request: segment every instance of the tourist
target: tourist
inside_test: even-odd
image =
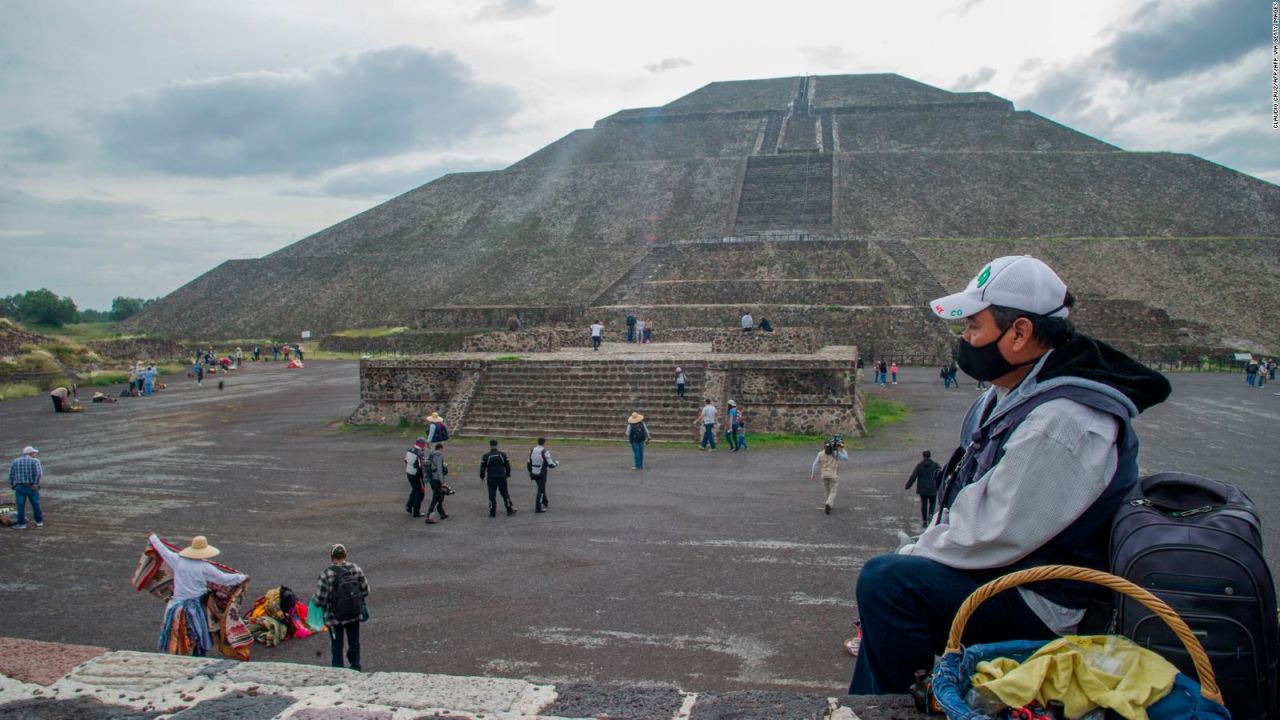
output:
[[[863,357],[859,356],[856,362],[856,379],[861,380],[864,368],[864,362]]]
[[[944,382],[944,389],[950,387],[950,379],[949,368],[945,366],[940,368],[940,377]]]
[[[261,345],[255,345],[252,352],[254,362],[258,362],[261,357]]]
[[[199,535],[192,538],[190,545],[178,552],[173,551],[153,532],[148,539],[149,544],[173,573],[173,596],[168,602],[158,643],[158,651],[184,655],[189,642],[191,655],[205,657],[212,647],[205,597],[209,590],[209,583],[231,588],[237,587],[248,579],[247,575],[222,570],[206,561],[220,554],[217,548],[209,544],[205,536]]]
[[[651,436],[642,414],[634,412],[629,416],[626,433],[633,452],[633,470],[643,470],[644,449]]]
[[[410,491],[405,509],[413,518],[422,517],[421,504],[425,495],[424,481],[426,473],[426,466],[427,460],[425,450],[427,443],[427,439],[420,436],[406,452],[404,456],[406,478],[410,487]]]
[[[742,332],[751,332],[754,328],[754,321],[750,312],[751,311],[747,311],[742,315],[740,323]]]
[[[527,467],[532,481],[536,483],[535,506],[535,513],[544,513],[548,505],[546,490],[549,469],[558,467],[558,463],[546,448],[546,438],[538,437],[536,445],[531,449]]]
[[[736,450],[740,450],[747,449],[747,444],[745,430],[745,416],[740,406],[736,408],[737,437],[736,446]]]
[[[891,377],[892,383],[894,385],[898,384],[898,366],[895,360],[891,364],[889,368],[889,372]]]
[[[1168,379],[1104,344],[1075,331],[1067,317],[1076,299],[1048,265],[1026,255],[994,259],[960,292],[929,303],[940,319],[965,322],[959,348],[959,365],[970,377],[991,382],[997,388],[976,399],[962,425],[965,455],[941,492],[936,522],[898,552],[869,559],[858,576],[856,592],[863,638],[850,688],[851,694],[890,694],[911,686],[915,671],[932,667],[934,657],[944,649],[948,628],[962,602],[981,584],[1014,570],[1054,563],[1106,570],[1108,562],[1108,538],[1112,516],[1138,478],[1137,441],[1130,419],[1169,396]],[[1086,606],[1106,597],[1106,591],[1075,583],[1047,583],[991,597],[969,618],[966,641],[975,644],[1014,639],[1033,640],[1077,632]]]
[[[927,526],[936,506],[936,497],[942,478],[942,469],[936,462],[931,459],[931,452],[926,450],[922,452],[922,461],[917,464],[903,489],[909,490],[914,483],[920,501],[920,507],[922,522],[922,526]]]
[[[243,351],[241,347],[237,346],[234,352],[234,356],[236,367],[238,368],[242,365],[243,357]]]
[[[435,524],[430,515],[435,511],[440,521],[449,517],[443,506],[443,498],[452,492],[444,484],[444,478],[448,471],[443,454],[444,447],[443,443],[437,443],[427,459],[426,466],[426,475],[432,494],[426,516],[425,524]]]
[[[687,380],[686,376],[680,367],[677,367],[675,380],[676,384],[676,394],[680,400],[684,400],[685,396],[685,391]]]
[[[626,317],[625,322],[627,330],[627,342],[632,343],[636,342],[635,332],[637,325],[637,318],[632,314],[628,314]]]
[[[144,381],[144,395],[149,396],[153,395],[155,391],[156,378],[158,374],[154,364],[150,364],[143,373]]]
[[[951,383],[954,389],[958,389],[959,386],[958,381],[958,367],[954,358],[949,367],[949,374]]]
[[[281,348],[283,358],[286,362],[290,359],[290,355],[292,351],[291,347],[287,344],[283,344]]]
[[[638,318],[636,324],[636,330],[637,342],[642,344],[644,341],[644,335],[646,327],[645,319],[641,318]]]
[[[17,509],[17,523],[13,526],[15,530],[27,529],[25,510],[28,499],[31,504],[36,526],[43,527],[44,517],[40,503],[40,485],[43,475],[42,464],[37,457],[38,451],[35,447],[27,445],[22,451],[22,455],[11,462],[8,474],[8,480],[14,492]]]
[[[278,361],[280,358],[280,347],[278,343],[272,344],[271,350],[273,358],[273,361]]]
[[[726,438],[729,446],[732,452],[738,452],[739,414],[736,402],[730,398],[727,404],[728,408],[727,412],[729,423],[729,427],[726,433]]]
[[[646,319],[643,331],[643,342],[647,344],[652,342],[653,334],[653,322],[651,318],[650,319]]]
[[[512,503],[508,489],[508,479],[511,472],[509,460],[505,453],[499,450],[497,440],[489,440],[490,450],[481,458],[480,469],[480,477],[482,481],[487,481],[489,504],[489,518],[496,517],[496,495],[500,494],[503,499],[507,516],[513,515],[517,512]]]
[[[810,481],[816,481],[820,476],[824,485],[825,498],[824,503],[824,514],[831,515],[838,485],[838,462],[850,460],[841,435],[837,434],[826,442],[815,458],[811,466]]]
[[[136,391],[139,374],[139,368],[135,366],[130,368],[127,378],[127,388],[129,396],[136,396]]]
[[[700,445],[701,449],[714,452],[716,448],[714,429],[716,422],[717,409],[709,398],[705,400],[705,404],[694,421],[695,425],[701,423],[704,431]]]
[[[324,610],[324,621],[330,636],[331,644],[331,666],[339,668],[344,667],[343,658],[344,634],[346,641],[346,654],[347,666],[357,672],[362,671],[360,636],[360,623],[368,617],[366,604],[369,593],[367,579],[359,566],[349,561],[346,548],[341,543],[332,545],[330,552],[331,563],[319,576],[315,595],[310,601]]]
[[[304,346],[300,343],[294,344],[295,353],[298,361],[301,362],[304,360]]]
[[[1252,358],[1245,364],[1245,369],[1247,382],[1250,387],[1255,387],[1259,366],[1258,362]]]
[[[598,351],[602,340],[601,335],[603,327],[603,323],[597,320],[591,324],[590,329],[591,339],[591,343],[593,351]]]
[[[70,400],[71,394],[68,388],[60,386],[56,388],[49,393],[55,412],[60,413],[70,412],[72,407]]]
[[[204,373],[204,366],[198,360],[194,367],[194,371],[198,386],[202,384],[202,381]]]
[[[430,445],[447,441],[449,436],[447,428],[442,417],[436,412],[432,412],[426,419],[428,423],[426,434],[426,443]]]
[[[885,386],[887,385],[887,365],[883,357],[881,357],[876,364],[876,382],[878,385]]]
[[[760,330],[764,332],[773,332],[773,327],[770,321],[766,318],[762,318],[759,324]]]
[[[1268,375],[1270,380],[1274,382],[1276,379],[1278,364],[1276,359],[1273,358],[1268,361]]]

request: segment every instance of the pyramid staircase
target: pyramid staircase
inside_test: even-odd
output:
[[[539,437],[624,439],[627,417],[634,411],[643,414],[654,440],[688,440],[694,437],[693,421],[700,407],[707,372],[705,362],[679,362],[687,377],[686,398],[683,402],[675,395],[674,372],[677,363],[670,360],[595,360],[589,361],[525,361],[490,364],[483,374],[460,431],[462,435],[497,437]]]
[[[796,153],[780,155],[749,157],[734,224],[734,235],[764,230],[807,230],[830,231],[832,224],[832,154]]]

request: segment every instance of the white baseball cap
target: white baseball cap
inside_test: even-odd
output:
[[[33,454],[37,454],[38,450],[34,447],[29,445],[23,448],[22,454],[27,455]]]
[[[1045,263],[1030,256],[1006,256],[991,261],[971,280],[964,291],[933,300],[930,304],[932,310],[940,318],[951,320],[969,317],[993,305],[1011,308],[1042,316],[1066,318],[1069,311],[1064,305],[1067,287],[1056,273]]]

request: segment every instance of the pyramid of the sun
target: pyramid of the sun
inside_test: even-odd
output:
[[[919,308],[943,287],[958,289],[985,260],[1003,253],[1032,253],[1053,263],[1083,301],[1079,320],[1098,335],[1158,346],[1179,343],[1280,349],[1280,324],[1271,306],[1280,286],[1280,188],[1191,155],[1124,151],[982,92],[954,93],[891,74],[795,77],[712,83],[662,107],[624,110],[574,132],[501,171],[453,174],[443,177],[259,259],[227,261],[160,301],[136,318],[143,329],[179,337],[245,337],[392,325],[444,329],[478,329],[519,313],[527,324],[639,313],[666,330],[731,325],[746,306],[783,324],[824,326],[829,340],[883,349],[914,333],[925,346],[938,330]]]

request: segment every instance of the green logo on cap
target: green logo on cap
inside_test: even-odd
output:
[[[988,264],[979,275],[977,279],[977,287],[982,288],[990,278],[991,274],[992,266]]]

